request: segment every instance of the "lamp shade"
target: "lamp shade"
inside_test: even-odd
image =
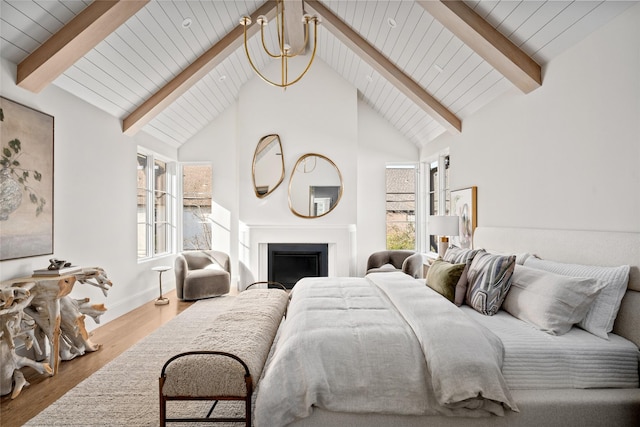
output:
[[[428,228],[429,234],[441,236],[455,236],[459,235],[459,216],[428,216]]]

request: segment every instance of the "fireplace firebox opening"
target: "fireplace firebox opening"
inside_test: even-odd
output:
[[[286,243],[270,243],[268,246],[268,280],[281,283],[288,289],[292,289],[297,281],[304,277],[328,277],[328,244]]]

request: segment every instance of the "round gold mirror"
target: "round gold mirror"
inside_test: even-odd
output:
[[[314,218],[326,215],[336,207],[342,195],[343,186],[341,173],[335,164],[328,158],[319,154],[309,153],[300,157],[296,163],[290,179],[289,188],[289,207],[295,215],[305,218]]]
[[[275,190],[284,179],[285,172],[282,147],[278,134],[271,134],[261,138],[256,148],[253,159],[252,174],[255,194],[259,198],[264,198]]]

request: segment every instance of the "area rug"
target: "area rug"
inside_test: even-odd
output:
[[[143,339],[72,389],[24,425],[29,426],[43,427],[54,426],[77,426],[88,427],[107,426],[111,427],[152,426],[159,426],[159,401],[158,380],[163,364],[172,356],[184,350],[197,334],[212,323],[217,315],[229,308],[234,299],[231,295],[199,301]],[[205,417],[211,405],[205,402],[168,402],[168,416],[175,417],[193,416],[198,417]],[[244,404],[240,402],[220,402],[214,412],[214,416],[229,417],[244,416]],[[236,423],[214,425],[228,427],[241,425]],[[169,425],[186,425],[172,423]]]

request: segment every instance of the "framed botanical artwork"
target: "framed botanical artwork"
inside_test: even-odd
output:
[[[54,117],[5,98],[0,97],[0,182],[0,260],[4,260],[53,254],[53,213]]]
[[[452,244],[462,248],[473,248],[473,233],[477,225],[477,187],[473,186],[471,187],[451,191],[450,206],[450,215],[454,215],[459,217],[459,235],[451,238]]]

